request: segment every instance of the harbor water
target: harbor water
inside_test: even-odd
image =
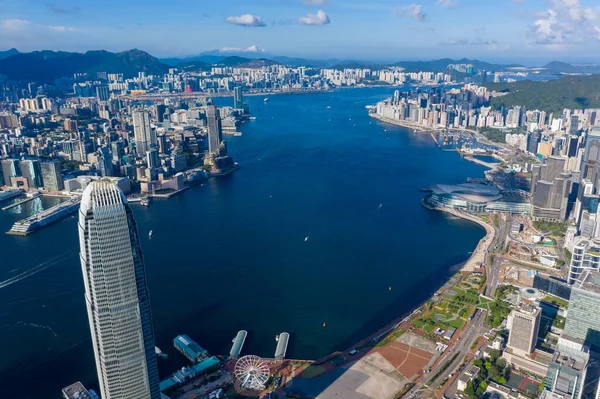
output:
[[[248,330],[242,353],[273,357],[276,347],[275,336],[283,331],[290,332],[286,358],[315,359],[335,350],[345,349],[421,303],[447,279],[449,267],[467,258],[485,232],[480,226],[421,207],[422,188],[435,183],[463,183],[469,177],[482,177],[484,168],[453,153],[440,151],[428,135],[419,135],[369,118],[365,107],[393,94],[393,89],[375,88],[302,95],[272,95],[265,104],[262,97],[246,97],[255,120],[242,124],[240,137],[225,136],[230,154],[242,166],[238,171],[190,189],[168,200],[156,200],[148,207],[132,204],[143,248],[157,344],[169,357],[158,362],[162,379],[188,362],[173,348],[173,337],[185,333],[213,354],[228,354],[237,331]],[[70,216],[25,238],[0,234],[0,389],[3,398],[59,398],[61,388],[77,380],[97,389],[97,384],[78,253],[77,218]],[[14,222],[57,203],[57,199],[39,198],[0,214],[0,231],[8,231]],[[218,98],[218,105],[231,105],[232,98]]]

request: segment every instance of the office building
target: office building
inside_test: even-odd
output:
[[[509,317],[510,331],[507,347],[511,348],[514,354],[520,356],[526,356],[531,354],[536,346],[541,316],[541,309],[537,306],[523,302],[519,302],[515,308],[511,313]]]
[[[572,249],[572,255],[569,270],[568,283],[573,284],[580,280],[585,271],[590,270],[600,270],[600,240],[592,240],[580,236],[575,238]]]
[[[82,271],[85,287],[85,296],[101,395],[102,399],[160,399],[159,382],[150,304],[146,282],[143,258],[133,214],[123,193],[111,179],[101,179],[88,185],[83,194],[79,217],[79,229]]]
[[[564,330],[564,336],[583,345],[590,346],[592,350],[596,351],[600,350],[600,312],[597,310],[600,309],[600,271],[587,269],[583,271],[579,279],[572,287],[566,322]],[[597,259],[600,262],[600,252],[595,254]]]
[[[571,182],[568,174],[564,173],[566,158],[551,156],[546,159],[544,164],[540,165],[534,165],[532,169],[531,192],[533,206],[532,213],[532,217],[536,220],[561,221],[565,220],[569,194],[571,189]]]
[[[156,132],[151,128],[150,121],[150,114],[148,111],[138,110],[133,112],[132,116],[133,118],[133,122],[135,146],[138,156],[143,157],[150,148],[151,146],[156,144]]]
[[[102,177],[114,176],[114,170],[112,160],[112,155],[108,147],[104,146],[98,150],[98,163],[100,174]]]
[[[597,162],[600,158],[600,126],[596,126],[589,132],[585,140],[585,150],[583,154],[582,163],[583,164],[590,162]]]
[[[243,96],[243,89],[241,86],[237,86],[235,87],[234,88],[234,104],[233,108],[236,109],[244,109]]]
[[[537,154],[538,144],[540,143],[542,134],[540,130],[535,130],[528,135],[527,142],[527,151],[532,154],[536,155]]]
[[[1,161],[2,169],[2,174],[4,185],[8,186],[12,186],[11,178],[21,176],[19,161],[16,159],[5,159]]]
[[[545,389],[553,395],[544,397],[548,398],[581,399],[590,358],[590,352],[589,347],[570,340],[564,337],[559,338],[557,346],[552,358],[548,365],[548,371],[543,381]]]
[[[222,133],[221,122],[217,107],[213,105],[206,106],[206,114],[208,130],[208,134],[209,152],[212,154],[219,154],[222,138]]]
[[[159,168],[161,165],[159,154],[157,148],[152,148],[146,153],[147,163],[147,167],[152,169],[153,168]]]
[[[40,164],[41,168],[43,184],[45,190],[52,191],[60,191],[64,189],[63,179],[61,173],[61,166],[59,160],[52,160],[54,161],[43,162]]]
[[[39,160],[22,160],[19,165],[21,170],[22,177],[26,179],[29,188],[36,188],[43,187],[43,179],[42,175],[41,164]]]

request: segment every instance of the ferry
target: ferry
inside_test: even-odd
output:
[[[28,235],[44,227],[60,220],[68,216],[76,213],[79,208],[80,202],[80,198],[74,198],[67,201],[15,223],[7,234],[20,235]]]

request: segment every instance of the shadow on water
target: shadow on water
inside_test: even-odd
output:
[[[451,267],[465,260],[464,258],[455,259],[446,262],[436,270],[423,279],[411,289],[402,293],[390,304],[355,331],[336,348],[339,354],[347,350],[364,347],[366,343],[370,343],[368,347],[351,357],[346,354],[342,355],[352,362],[316,377],[306,379],[301,375],[286,385],[285,390],[291,394],[309,395],[307,397],[315,397],[322,394],[335,383],[339,380],[343,388],[328,392],[329,396],[349,395],[353,399],[368,399],[368,396],[355,392],[350,394],[348,389],[352,390],[351,386],[357,388],[369,378],[367,374],[348,370],[351,365],[364,358],[370,351],[375,344],[374,339],[407,316],[424,303],[440,288],[450,280],[453,275],[450,271]],[[394,314],[397,309],[411,309],[403,314],[398,314],[396,319],[390,322],[390,314]],[[429,291],[423,288],[430,287]],[[322,365],[331,361],[327,360]]]

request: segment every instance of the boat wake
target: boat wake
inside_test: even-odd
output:
[[[45,325],[42,325],[34,323],[29,323],[22,321],[20,321],[15,324],[17,325],[34,327],[33,328],[43,329],[48,331],[52,333],[54,337],[57,337],[57,334],[55,330],[49,326]]]
[[[44,262],[39,265],[32,268],[17,275],[1,282],[0,283],[0,289],[4,288],[11,285],[24,279],[32,276],[60,262],[68,257],[70,255],[62,255],[64,256],[59,256],[48,261]]]

